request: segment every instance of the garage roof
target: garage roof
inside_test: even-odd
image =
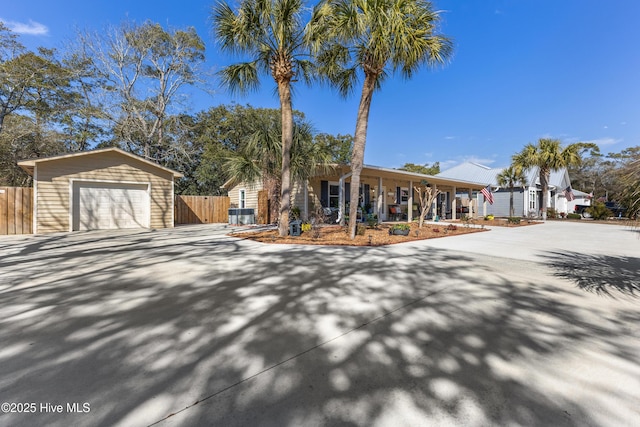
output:
[[[114,152],[129,157],[170,173],[173,174],[174,178],[180,178],[184,175],[169,168],[164,167],[156,163],[114,147],[107,148],[66,154],[57,156],[37,158],[25,160],[18,162],[19,166],[32,176],[33,174],[36,163],[75,157],[94,155],[101,153]]]

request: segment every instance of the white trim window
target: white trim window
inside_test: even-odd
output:
[[[529,190],[529,211],[537,211],[537,191],[535,190]]]
[[[244,189],[240,189],[239,192],[239,208],[242,209],[246,208],[246,190]]]
[[[334,208],[338,208],[339,206],[339,183],[337,182],[329,182],[328,185],[329,189],[328,196],[329,207]]]
[[[401,190],[400,195],[401,197],[400,204],[405,205],[409,204],[408,203],[409,197],[409,191],[408,187],[402,187]]]

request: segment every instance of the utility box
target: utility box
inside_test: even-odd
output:
[[[242,225],[255,224],[255,213],[253,208],[229,208],[228,211],[228,223],[231,225]]]
[[[289,223],[289,234],[292,236],[300,236],[302,232],[301,227],[302,221],[298,220],[294,220]]]

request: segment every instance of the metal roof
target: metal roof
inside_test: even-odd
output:
[[[493,168],[483,165],[471,162],[466,162],[437,174],[438,177],[444,177],[452,179],[457,179],[478,182],[483,182],[497,187],[497,175],[501,173],[505,168]],[[549,184],[557,188],[563,188],[571,184],[565,180],[566,168],[551,172]],[[533,167],[525,173],[529,186],[533,187],[540,185],[539,176],[539,167]]]

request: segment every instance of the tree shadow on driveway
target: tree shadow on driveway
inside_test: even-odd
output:
[[[374,248],[303,247],[259,244],[225,237],[166,232],[98,242],[50,242],[24,256],[19,249],[0,260],[0,274],[10,274],[11,280],[0,289],[0,395],[9,402],[90,402],[89,414],[0,414],[0,425],[149,425],[159,421],[161,425],[428,425],[451,424],[502,425],[630,425],[637,417],[639,340],[630,340],[629,325],[640,320],[636,308],[623,301],[615,304],[615,312],[594,304],[594,296],[565,287],[559,278],[537,281],[511,277],[510,269],[529,265],[490,266],[480,259],[419,244]]]
[[[566,279],[576,284],[578,288],[603,296],[614,297],[626,296],[636,298],[640,297],[640,258],[599,255],[591,255],[574,252],[565,253],[553,252],[545,255],[550,265],[555,271],[555,275]]]

